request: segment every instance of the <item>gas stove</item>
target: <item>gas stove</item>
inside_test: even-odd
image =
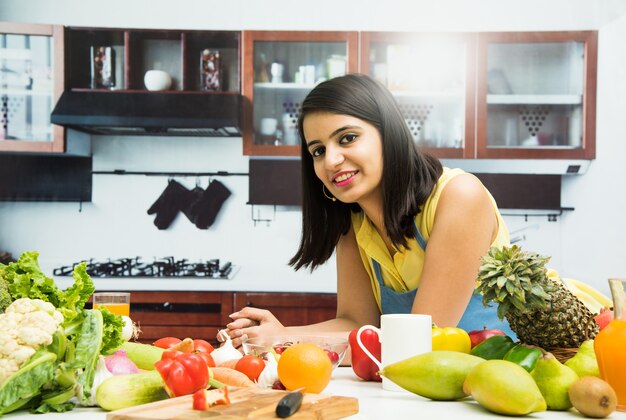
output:
[[[240,267],[228,262],[221,263],[219,258],[202,261],[190,261],[186,259],[178,259],[171,257],[156,258],[150,262],[145,262],[139,257],[102,260],[101,261],[92,259],[86,260],[87,273],[93,277],[160,277],[169,278],[173,277],[192,278],[232,279]],[[53,269],[53,276],[70,276],[78,262],[71,265],[63,266]]]

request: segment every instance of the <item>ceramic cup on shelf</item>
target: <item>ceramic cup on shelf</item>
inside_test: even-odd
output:
[[[151,91],[160,91],[167,90],[171,87],[172,81],[171,76],[167,72],[160,70],[148,70],[145,74],[144,79],[144,83],[147,89]]]
[[[261,118],[260,123],[260,133],[265,136],[270,136],[275,134],[277,129],[278,122],[276,118]]]

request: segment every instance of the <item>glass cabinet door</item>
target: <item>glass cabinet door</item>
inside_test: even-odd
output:
[[[479,157],[523,157],[527,158],[590,157],[594,150],[592,113],[595,106],[595,80],[590,75],[589,66],[593,66],[595,74],[596,39],[593,33],[536,33],[532,34],[485,34],[481,43],[482,62],[483,66],[479,71],[479,121],[483,120],[484,124],[479,126]]]
[[[389,88],[394,96],[417,145],[438,157],[472,157],[474,149],[473,123],[474,119],[474,85],[469,76],[475,64],[475,36],[459,34],[373,33],[361,33],[361,71],[377,79]]]
[[[252,59],[248,61],[244,60],[244,93],[252,102],[251,116],[245,118],[248,126],[244,128],[244,153],[250,155],[300,155],[300,142],[297,130],[297,122],[302,101],[314,86],[322,81],[356,71],[356,34],[346,33],[287,32],[245,32],[244,37],[246,56]]]
[[[63,151],[62,139],[56,138],[55,128],[50,122],[50,117],[56,98],[55,73],[56,59],[55,50],[56,46],[53,36],[53,27],[45,25],[32,25],[0,24],[0,105],[1,111],[0,142],[0,150],[31,151]]]

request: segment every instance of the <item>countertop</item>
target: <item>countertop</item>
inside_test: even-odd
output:
[[[392,418],[401,420],[419,418],[424,419],[445,418],[480,419],[498,418],[511,419],[511,417],[496,415],[488,412],[471,399],[465,401],[447,402],[431,401],[405,391],[397,392],[382,390],[380,383],[360,381],[355,375],[350,367],[340,367],[333,374],[333,378],[322,394],[327,394],[358,397],[359,401],[359,413],[350,419],[378,419]],[[90,408],[79,408],[67,413],[56,413],[41,415],[32,415],[27,412],[12,413],[2,417],[8,419],[33,419],[49,420],[53,419],[86,420],[105,420],[106,412],[100,409]],[[534,413],[527,418],[538,419],[579,419],[584,418],[574,409],[564,412],[549,411],[538,413]],[[626,412],[614,412],[608,419],[621,419],[626,420]]]
[[[128,290],[141,291],[222,291],[273,292],[320,293],[336,293],[336,273],[333,267],[322,267],[311,273],[304,268],[296,272],[290,266],[263,265],[241,265],[232,279],[192,278],[172,277],[168,278],[148,277],[91,277],[97,291],[124,291]],[[73,284],[74,280],[69,276],[52,276],[52,267],[41,268],[46,275],[53,277],[59,288],[65,289]]]

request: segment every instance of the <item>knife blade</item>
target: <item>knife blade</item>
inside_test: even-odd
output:
[[[303,398],[303,394],[298,389],[285,395],[278,403],[276,407],[276,413],[277,417],[282,418],[286,418],[292,416],[300,407],[302,403]]]

